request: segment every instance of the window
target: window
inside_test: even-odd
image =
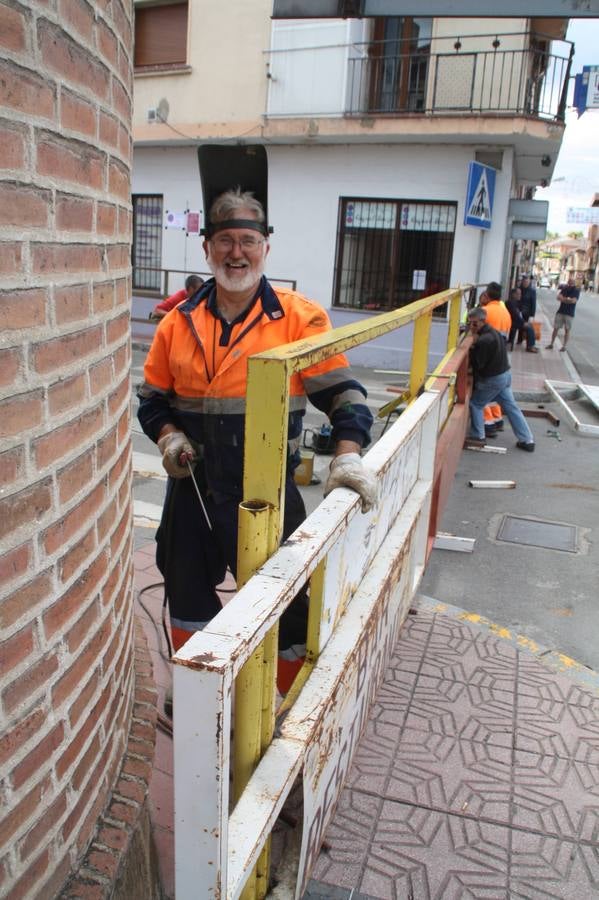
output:
[[[456,204],[408,200],[389,200],[340,198],[340,206],[333,306],[359,310],[382,311],[398,308],[423,297],[449,288],[456,217]],[[440,307],[435,314],[444,315],[444,310]]]
[[[135,6],[135,33],[134,64],[135,68],[151,67],[158,66],[167,68],[185,65],[187,60],[188,2],[157,5]]]
[[[432,19],[390,16],[375,19],[374,38],[370,51],[369,110],[375,112],[424,111],[426,107],[426,89],[432,30]]]
[[[155,291],[161,291],[162,241],[163,217],[163,195],[133,195],[132,199],[133,207],[133,231],[132,252],[133,288]]]

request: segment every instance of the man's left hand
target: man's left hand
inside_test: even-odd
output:
[[[324,490],[325,497],[337,487],[347,487],[357,492],[361,498],[361,506],[363,514],[370,511],[377,501],[378,488],[375,475],[364,466],[359,453],[353,452],[340,454],[333,459],[330,466],[330,472]]]

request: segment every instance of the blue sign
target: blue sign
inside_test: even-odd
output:
[[[577,111],[579,119],[587,109],[594,109],[599,108],[599,66],[584,66],[582,73],[576,75],[575,80],[573,104]]]
[[[469,163],[468,182],[465,209],[464,224],[484,229],[490,229],[492,221],[492,215],[495,187],[496,169],[473,161]]]

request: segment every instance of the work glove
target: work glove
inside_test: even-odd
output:
[[[363,513],[369,512],[376,503],[378,490],[375,475],[363,465],[361,457],[358,453],[344,453],[334,458],[330,465],[330,470],[324,491],[325,496],[338,487],[347,487],[357,492],[361,498],[361,508]]]
[[[187,465],[187,461],[193,462],[196,458],[196,454],[190,442],[184,433],[180,431],[175,431],[166,434],[158,440],[157,444],[159,449],[162,454],[162,464],[168,475],[174,478],[182,478],[189,477],[190,473]]]

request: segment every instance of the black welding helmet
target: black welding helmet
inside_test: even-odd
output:
[[[263,145],[206,145],[198,148],[198,156],[204,207],[204,226],[200,232],[209,238],[218,230],[226,228],[250,228],[268,236],[273,230],[268,224],[267,190],[268,182],[268,167],[266,150]],[[263,207],[266,220],[262,223],[247,219],[233,219],[219,222],[215,228],[208,220],[209,212],[215,199],[224,192],[238,187],[243,191],[250,191]]]

